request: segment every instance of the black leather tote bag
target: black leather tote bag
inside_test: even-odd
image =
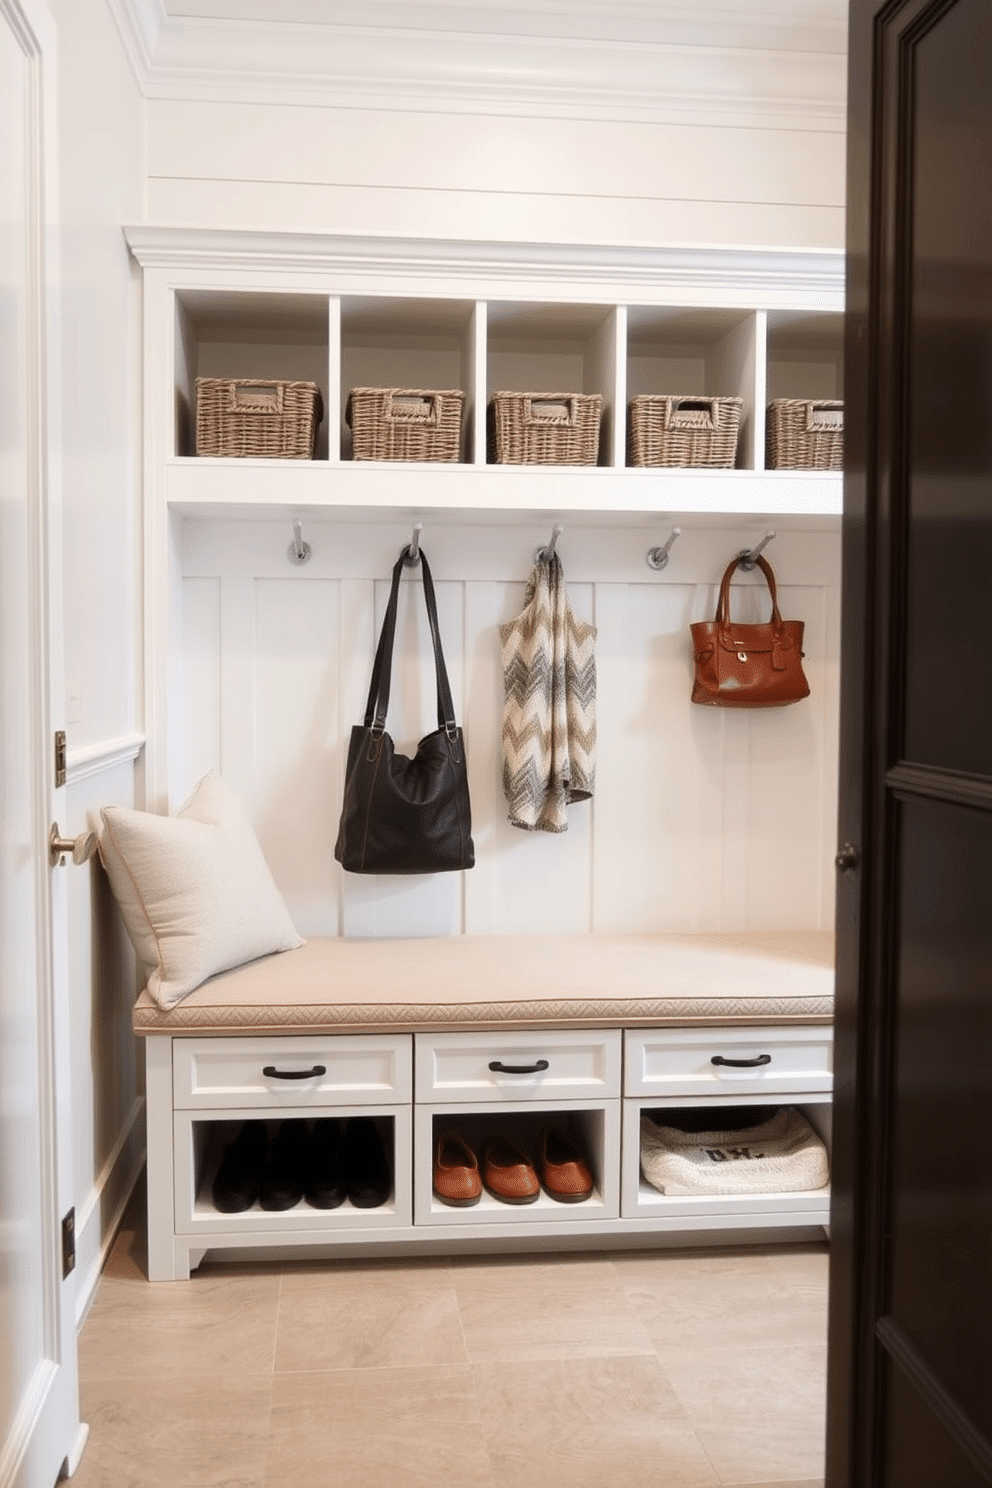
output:
[[[391,591],[374,661],[364,724],[352,728],[347,761],[343,806],[334,856],[348,872],[371,874],[426,874],[474,867],[468,783],[462,731],[456,724],[438,626],[435,595],[430,569],[421,547],[419,559],[435,661],[438,729],[420,740],[413,759],[397,753],[385,726],[389,697],[400,578],[410,552],[406,546],[393,569]]]

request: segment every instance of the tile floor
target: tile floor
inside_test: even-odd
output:
[[[598,1488],[820,1488],[823,1478],[827,1260],[826,1245],[739,1250],[243,1265],[204,1264],[189,1283],[147,1283],[140,1195],[135,1195],[79,1340],[82,1407],[92,1433],[73,1488],[417,1488]]]

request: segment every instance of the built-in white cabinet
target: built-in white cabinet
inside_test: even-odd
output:
[[[133,227],[126,234],[144,273],[146,341],[146,481],[154,510],[324,510],[493,512],[555,511],[592,518],[609,511],[624,520],[642,513],[767,513],[783,519],[839,517],[841,482],[836,472],[772,472],[765,469],[765,410],[771,398],[842,398],[843,256],[825,251],[713,250],[435,243],[200,232]],[[278,479],[270,461],[195,458],[195,383],[198,375],[316,381],[326,409],[314,461],[281,462]],[[354,461],[344,408],[354,386],[458,388],[466,395],[458,462],[452,465]],[[487,456],[486,409],[496,391],[600,393],[604,402],[598,464],[591,468],[497,466]],[[726,470],[644,470],[628,463],[627,424],[630,398],[644,393],[741,397],[744,411],[735,468]]]
[[[146,805],[174,810],[207,768],[219,767],[248,806],[270,865],[302,934],[364,937],[831,928],[838,703],[841,474],[765,468],[766,407],[773,398],[842,398],[843,255],[824,252],[412,241],[132,227],[126,235],[143,277]],[[641,1112],[691,1102],[796,1101],[828,1133],[830,1044],[820,1029],[722,1030],[732,1051],[773,1044],[773,1069],[757,1081],[700,1070],[692,1034],[618,1030],[549,1032],[540,1040],[558,1076],[534,1081],[489,1070],[496,1043],[523,1057],[534,1036],[414,1035],[393,1046],[342,1037],[316,1083],[275,1087],[255,1069],[259,1056],[310,1058],[300,1041],[148,1039],[151,1274],[183,1277],[207,1248],[487,1244],[826,1224],[828,1193],[757,1201],[667,1202],[641,1183],[635,1137]],[[362,711],[390,565],[418,522],[432,561],[456,708],[466,731],[477,855],[474,871],[385,884],[341,873],[332,859],[346,739]],[[575,808],[567,833],[551,839],[508,827],[499,782],[501,680],[495,643],[498,625],[518,610],[537,543],[544,543],[559,523],[573,607],[598,625],[599,753],[595,801]],[[371,1113],[394,1160],[394,1193],[380,1211],[219,1216],[208,1200],[215,1165],[238,1122]],[[773,529],[782,608],[805,621],[810,700],[750,717],[690,707],[689,622],[711,615],[717,582],[729,558]],[[544,1197],[526,1218],[488,1198],[470,1211],[446,1210],[431,1192],[431,1151],[446,1123],[479,1142],[496,1115],[526,1142],[544,1120],[559,1121],[588,1154],[596,1191],[574,1207]],[[325,412],[313,460],[198,458],[194,452],[197,377],[309,380],[319,385]],[[457,461],[449,463],[355,461],[344,409],[353,386],[460,388],[466,396]],[[487,402],[501,391],[600,393],[604,407],[596,466],[494,465],[487,448]],[[627,456],[628,403],[641,393],[740,397],[744,413],[734,468],[635,469]],[[420,665],[429,643],[413,602],[401,627],[389,728],[399,740],[415,740],[430,724],[433,684]],[[663,573],[644,561],[679,526],[680,538]],[[296,521],[311,548],[304,566],[287,557]]]
[[[806,1193],[665,1196],[643,1178],[640,1161],[640,1116],[688,1106],[711,1111],[714,1130],[730,1107],[795,1105],[805,1114],[830,1150],[831,1030],[821,1027],[770,1026],[762,1028],[629,1029],[455,1032],[384,1035],[179,1037],[165,1034],[147,1037],[149,1144],[149,1275],[152,1280],[185,1278],[209,1250],[227,1252],[378,1253],[386,1246],[412,1252],[579,1243],[627,1244],[675,1233],[814,1232],[829,1223],[829,1187]],[[304,1199],[285,1212],[266,1212],[256,1202],[240,1213],[219,1213],[210,1196],[220,1162],[244,1121],[265,1121],[272,1136],[282,1121],[330,1117],[342,1123],[355,1116],[373,1117],[388,1158],[393,1184],[385,1203],[357,1209],[347,1200],[330,1212],[313,1208]],[[554,1126],[582,1151],[593,1179],[593,1194],[578,1203],[561,1203],[543,1190],[534,1204],[510,1206],[484,1191],[477,1205],[453,1209],[433,1194],[433,1160],[441,1133],[455,1129],[481,1158],[488,1135],[503,1133],[531,1155],[544,1125]],[[721,1057],[767,1061],[725,1083],[707,1078],[715,1051]]]

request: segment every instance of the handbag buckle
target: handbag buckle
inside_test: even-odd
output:
[[[738,650],[737,655],[738,660],[744,663],[747,661],[747,653]]]

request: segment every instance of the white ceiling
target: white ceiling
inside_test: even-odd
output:
[[[418,0],[108,0],[144,92],[153,96],[316,103],[357,108],[404,108],[643,120],[665,120],[838,129],[843,127],[846,54],[846,0],[736,0]]]

